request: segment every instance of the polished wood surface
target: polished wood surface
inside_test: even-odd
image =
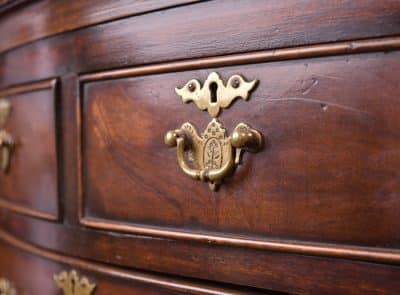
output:
[[[10,173],[0,176],[0,241],[0,277],[7,277],[35,295],[41,283],[48,294],[58,294],[50,279],[53,271],[73,267],[104,288],[95,292],[126,294],[193,293],[284,292],[298,294],[398,294],[400,289],[399,185],[397,168],[400,163],[398,106],[400,61],[400,2],[392,0],[330,1],[293,0],[287,1],[109,1],[26,1],[0,14],[0,64],[0,96],[9,97],[15,107],[6,129],[17,135],[18,142]],[[184,104],[173,90],[191,79],[204,80],[211,71],[216,71],[225,79],[234,74],[261,81],[248,102],[240,100],[221,113],[220,119],[230,132],[242,120],[262,132],[266,140],[265,148],[259,154],[245,154],[243,163],[215,194],[205,184],[189,179],[178,167],[175,151],[163,144],[164,133],[190,120],[201,132],[210,120],[208,113],[199,111],[194,104]],[[32,278],[21,276],[23,270],[33,270]]]
[[[166,238],[155,238],[138,235],[130,235],[97,231],[90,231],[62,225],[52,224],[39,220],[33,220],[26,217],[13,215],[4,211],[0,216],[3,228],[29,243],[40,245],[45,248],[60,249],[69,254],[80,258],[101,261],[120,266],[166,273],[189,277],[203,278],[209,280],[283,291],[298,294],[345,294],[350,293],[359,294],[372,293],[377,290],[391,294],[390,290],[398,290],[398,278],[400,269],[398,265],[369,263],[340,259],[328,259],[310,255],[296,255],[276,252],[219,246],[212,243],[192,243]]]
[[[0,45],[0,52],[8,50],[39,39],[101,23],[107,22],[126,17],[176,6],[195,2],[199,1],[189,0],[137,0],[133,1],[127,0],[119,1],[97,0],[72,1],[64,0],[53,1],[49,0],[45,1],[21,1],[25,6],[23,10],[11,10],[0,18],[0,38],[2,41]]]
[[[0,91],[0,95],[9,100],[12,106],[11,114],[4,127],[13,137],[16,142],[12,152],[9,170],[0,176],[0,207],[6,207],[14,211],[33,216],[53,220],[58,219],[58,207],[59,201],[58,197],[57,174],[56,131],[56,80],[51,80],[7,89]]]
[[[305,0],[279,1],[252,1],[246,0],[236,1],[227,0],[223,1],[207,1],[195,4],[181,6],[153,13],[140,15],[78,30],[64,35],[45,39],[0,55],[0,86],[63,75],[73,72],[84,73],[100,70],[111,69],[136,65],[212,56],[287,47],[396,35],[400,30],[399,24],[397,20],[400,13],[400,3],[396,0],[376,1],[372,0],[354,1],[333,1],[325,2]],[[251,16],[251,22],[242,22],[240,15]]]
[[[215,294],[279,294],[272,291],[252,289],[247,289],[225,285],[220,286],[215,284],[205,284],[198,280],[194,281],[178,279],[170,277],[164,277],[156,274],[133,271],[128,271],[96,263],[88,262],[84,262],[74,258],[41,249],[30,245],[20,241],[11,236],[0,231],[0,236],[2,240],[0,244],[0,251],[2,254],[2,262],[0,265],[0,277],[6,278],[12,283],[19,294],[61,294],[54,281],[53,276],[63,271],[69,272],[72,270],[76,271],[81,278],[86,277],[91,283],[96,285],[95,290],[95,294]],[[22,272],[27,275],[21,276]]]
[[[397,133],[400,123],[391,106],[396,105],[399,89],[392,72],[400,71],[399,55],[391,53],[316,59],[184,72],[91,83],[85,86],[82,94],[83,132],[83,189],[84,217],[167,228],[195,232],[214,232],[258,238],[273,237],[397,248],[400,244],[400,224],[397,220],[397,193],[400,189],[395,171],[400,164],[400,139]],[[243,162],[217,193],[211,192],[208,187],[187,177],[177,166],[175,152],[165,147],[162,136],[169,130],[175,129],[188,120],[203,130],[210,119],[206,112],[201,112],[193,105],[184,104],[170,85],[181,86],[194,77],[204,80],[210,71],[217,71],[227,78],[239,72],[249,80],[260,79],[259,85],[248,102],[238,101],[229,110],[223,110],[220,119],[231,132],[240,119],[260,130],[265,136],[267,143],[262,153],[252,155],[246,154]],[[155,216],[153,208],[162,208]],[[290,70],[290,77],[282,78]],[[385,88],[383,94],[377,84]]]
[[[160,63],[152,65],[147,65],[130,68],[103,71],[81,75],[78,79],[83,82],[95,81],[105,79],[113,79],[158,73],[166,73],[175,71],[179,71],[210,68],[217,67],[239,65],[296,59],[314,57],[320,57],[345,54],[352,54],[374,52],[389,52],[400,48],[400,37],[386,37],[364,40],[357,40],[340,42],[336,42],[332,44],[321,44],[306,46],[301,46],[271,50],[266,50],[255,52],[234,54],[223,56],[202,58],[172,62]]]

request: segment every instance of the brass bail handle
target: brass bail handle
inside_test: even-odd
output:
[[[184,173],[196,180],[207,182],[210,188],[215,191],[223,181],[227,177],[231,175],[239,164],[242,151],[257,152],[262,148],[263,140],[261,133],[244,123],[239,123],[235,128],[231,136],[226,136],[226,131],[222,124],[217,118],[222,109],[228,108],[237,98],[241,98],[246,102],[249,98],[250,93],[254,88],[258,82],[257,80],[247,81],[240,75],[234,75],[229,78],[225,84],[217,73],[214,72],[209,74],[203,85],[197,80],[193,79],[188,82],[181,88],[176,88],[175,90],[185,103],[193,102],[200,110],[207,111],[213,119],[208,125],[203,133],[199,135],[195,127],[189,122],[184,123],[179,129],[168,131],[165,136],[164,141],[166,145],[177,148],[177,154],[178,164]]]
[[[12,136],[3,128],[10,114],[11,110],[11,103],[6,99],[0,97],[0,170],[3,172],[7,172],[8,168],[9,168],[12,150],[14,145],[14,141]]]
[[[240,158],[242,151],[257,152],[262,148],[263,143],[262,134],[243,122],[237,125],[231,137],[225,137],[225,132],[221,123],[214,118],[209,124],[202,136],[199,136],[194,126],[188,122],[183,124],[180,129],[168,131],[165,136],[164,141],[166,145],[177,148],[177,154],[178,164],[184,173],[193,179],[209,183],[210,189],[216,191],[224,179],[232,174],[236,166],[240,164]],[[213,127],[220,131],[213,131]],[[191,157],[186,156],[190,153]]]

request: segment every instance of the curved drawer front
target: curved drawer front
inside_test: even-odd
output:
[[[389,293],[400,289],[400,171],[400,83],[400,0],[326,1],[299,0],[279,1],[219,0],[82,1],[18,0],[12,9],[0,12],[0,85],[0,287],[14,288],[21,294],[62,294],[63,281],[90,285],[85,293],[102,294],[238,293],[269,290],[299,294]]]
[[[132,270],[128,270],[66,256],[27,244],[3,232],[0,235],[0,293],[8,295],[29,294],[43,294],[50,295],[54,294],[75,295],[125,294],[236,294],[281,294],[265,290],[261,291],[257,289],[230,285],[219,285],[215,283],[165,276]]]
[[[56,141],[56,114],[55,79],[11,88],[0,91],[0,96],[8,101],[11,106],[11,111],[3,127],[6,132],[12,136],[14,142],[7,171],[0,173],[0,206],[21,213],[36,217],[54,220],[58,218],[57,168]]]
[[[158,74],[156,70],[148,75],[118,79],[118,74],[103,73],[83,83],[81,98],[82,130],[82,222],[87,225],[105,229],[169,236],[169,230],[183,232],[183,236],[223,233],[248,239],[279,238],[385,247],[400,247],[400,223],[397,217],[400,204],[398,174],[400,155],[398,104],[400,89],[394,73],[400,71],[399,52],[393,52],[306,59],[174,73]],[[218,72],[225,82],[233,74],[241,74],[248,80],[259,79],[259,84],[247,102],[239,99],[228,109],[223,109],[219,117],[230,134],[239,122],[245,122],[256,128],[265,136],[265,148],[257,154],[246,154],[233,175],[225,180],[218,192],[212,192],[205,184],[188,178],[178,166],[175,151],[166,147],[163,142],[165,133],[189,121],[202,133],[211,119],[207,112],[200,111],[195,104],[184,104],[174,89],[193,79],[204,81],[212,71]]]

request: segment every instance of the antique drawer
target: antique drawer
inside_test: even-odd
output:
[[[63,255],[27,244],[1,231],[0,236],[0,294],[11,295],[16,295],[20,294],[33,295],[39,294],[48,295],[56,294],[75,295],[126,294],[227,294],[281,294],[277,292],[262,291],[252,288],[243,288],[231,285],[219,285],[214,283],[162,275],[123,269],[106,265],[78,259]]]
[[[0,206],[14,211],[36,217],[52,220],[56,220],[58,216],[57,160],[56,143],[56,80],[48,80],[9,88],[0,91],[0,97],[10,105],[10,112],[0,128],[12,137],[13,144],[9,158],[8,168],[0,174]]]
[[[395,248],[400,246],[400,223],[397,217],[400,207],[398,173],[400,162],[400,122],[397,114],[400,89],[395,73],[400,71],[400,52],[390,52],[315,58],[167,73],[158,73],[157,67],[94,74],[82,78],[81,105],[81,223],[91,227],[159,236],[199,240],[258,247],[269,246],[264,240],[269,238]],[[209,74],[216,71],[225,82],[234,74],[241,74],[248,80],[258,79],[259,83],[247,102],[238,98],[228,109],[223,109],[218,119],[230,135],[237,123],[244,122],[259,130],[264,136],[264,148],[256,154],[245,153],[241,163],[231,177],[226,178],[217,192],[211,191],[208,186],[185,175],[178,166],[175,149],[168,148],[164,143],[165,133],[189,121],[202,133],[211,119],[207,112],[200,111],[194,103],[184,104],[173,88],[184,86],[190,79],[197,79],[203,83]]]

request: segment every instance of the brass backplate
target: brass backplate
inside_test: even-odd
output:
[[[188,82],[181,88],[175,88],[176,93],[181,97],[183,102],[187,103],[193,101],[200,110],[207,110],[212,117],[217,117],[221,109],[229,107],[234,100],[239,97],[245,100],[248,100],[250,92],[253,90],[257,83],[257,79],[248,83],[241,75],[234,75],[230,77],[225,85],[218,74],[218,73],[212,71],[202,86],[198,80],[193,79]]]
[[[181,168],[186,174],[194,179],[208,182],[210,189],[215,191],[227,176],[231,175],[235,168],[240,162],[240,155],[243,150],[257,152],[262,146],[263,141],[260,133],[256,130],[244,123],[238,124],[234,130],[231,137],[226,135],[226,131],[221,122],[214,118],[208,125],[200,136],[196,129],[191,123],[187,122],[182,125],[180,129],[172,130],[167,133],[165,137],[165,143],[172,147],[176,146],[178,162]]]
[[[194,125],[188,122],[184,123],[179,129],[171,130],[166,133],[164,141],[168,146],[177,148],[177,157],[180,168],[189,176],[194,179],[203,181],[208,183],[210,188],[215,191],[223,181],[224,178],[232,174],[236,167],[240,162],[240,157],[243,150],[252,152],[256,152],[262,148],[263,140],[261,133],[243,122],[238,124],[230,136],[226,136],[226,131],[221,122],[216,119],[222,108],[228,108],[236,98],[241,98],[245,101],[249,99],[250,92],[254,89],[258,81],[254,80],[249,82],[239,75],[234,75],[229,78],[226,84],[222,81],[220,77],[216,72],[212,72],[208,76],[203,85],[198,80],[193,79],[188,82],[181,88],[175,88],[176,93],[181,97],[183,102],[187,103],[193,101],[199,109],[206,110],[213,118],[201,135],[199,135]]]
[[[53,279],[58,287],[63,290],[64,295],[91,295],[94,291],[96,285],[89,282],[89,280],[85,277],[80,278],[78,274],[75,270],[71,270],[70,272],[64,271],[58,274],[54,275]]]

